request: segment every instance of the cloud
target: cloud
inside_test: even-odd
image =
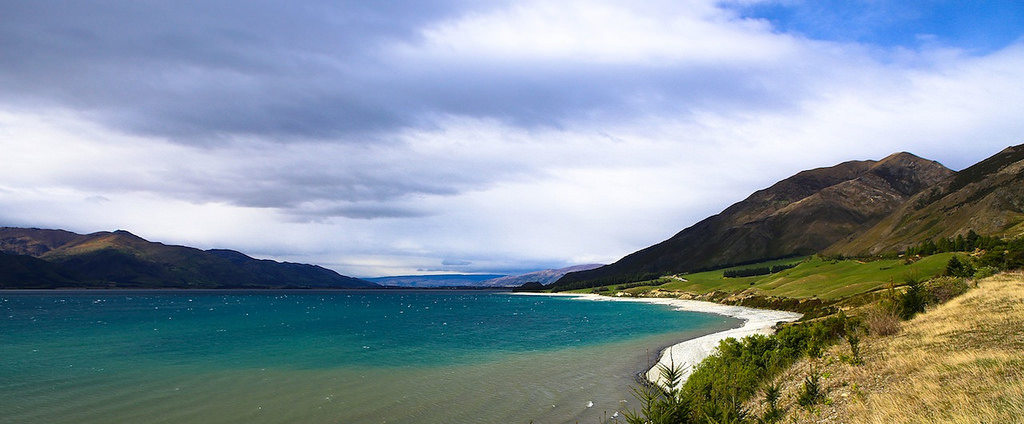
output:
[[[658,241],[799,170],[855,159],[877,159],[904,149],[960,169],[1022,139],[1024,43],[979,50],[943,42],[878,44],[790,29],[814,16],[778,18],[744,8],[776,2],[693,2],[566,1],[305,3],[298,5],[269,2],[108,2],[103,5],[28,2],[5,5],[0,23],[0,142],[5,164],[0,169],[0,220],[19,225],[62,227],[83,232],[125,228],[151,239],[198,246],[235,248],[259,256],[323,264],[359,276],[397,274],[449,264],[467,272],[501,272],[610,261]]]
[[[785,92],[745,82],[751,68],[782,67],[797,51],[794,41],[784,36],[763,37],[770,29],[761,21],[743,20],[703,2],[632,4],[613,2],[522,2],[480,10],[442,3],[428,3],[397,14],[396,9],[321,5],[302,7],[256,3],[240,14],[230,2],[142,6],[114,1],[103,8],[85,8],[72,2],[62,14],[48,13],[48,5],[20,5],[6,14],[2,36],[7,45],[0,59],[12,65],[0,70],[0,89],[27,105],[71,107],[118,130],[166,138],[179,144],[220,144],[255,136],[278,141],[324,140],[352,143],[385,142],[394,130],[432,124],[434,117],[453,115],[505,120],[520,125],[556,126],[584,117],[634,116],[679,103],[719,104],[719,99],[742,96],[776,105]],[[721,107],[739,107],[741,103],[729,102]]]

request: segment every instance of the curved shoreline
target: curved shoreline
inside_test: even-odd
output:
[[[659,372],[660,367],[682,367],[681,385],[689,377],[694,366],[714,352],[720,341],[730,337],[739,339],[750,335],[759,334],[768,335],[774,333],[774,327],[781,322],[792,322],[801,318],[802,314],[793,312],[761,309],[740,306],[726,305],[711,302],[670,298],[614,297],[592,294],[538,294],[537,295],[569,296],[587,300],[600,301],[626,301],[668,305],[676,310],[711,313],[740,319],[744,321],[739,327],[686,340],[664,349],[660,354],[658,363],[646,372],[647,380],[660,385],[666,385]]]

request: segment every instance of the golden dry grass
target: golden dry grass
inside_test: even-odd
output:
[[[847,343],[836,346],[820,359],[801,361],[777,380],[783,387],[783,407],[787,409],[786,423],[822,422],[875,424],[890,423],[1024,423],[1024,274],[1000,274],[981,281],[978,287],[905,323],[898,335],[866,337],[861,344],[865,364],[854,366],[840,360],[841,355],[850,355]],[[794,400],[801,381],[812,369],[821,372],[828,399],[825,404],[806,409],[796,405]]]

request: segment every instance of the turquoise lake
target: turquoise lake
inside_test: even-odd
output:
[[[711,314],[675,311],[666,306],[631,302],[597,302],[557,296],[528,296],[497,292],[451,291],[360,290],[356,291],[118,291],[0,292],[0,421],[7,423],[538,423],[603,423],[620,409],[638,407],[630,392],[635,374],[648,368],[663,347],[677,342],[739,325],[739,320]]]

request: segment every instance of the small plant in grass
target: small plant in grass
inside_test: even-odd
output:
[[[847,334],[846,339],[849,345],[851,351],[850,356],[841,355],[840,359],[852,365],[862,365],[864,362],[860,352],[860,335],[854,332],[852,332]]]
[[[779,422],[783,417],[784,411],[777,406],[781,396],[781,387],[777,384],[773,384],[766,385],[764,389],[765,401],[765,410],[762,416],[758,421],[760,423],[769,424]]]
[[[815,370],[810,373],[805,379],[803,384],[798,394],[798,404],[808,408],[824,401],[825,396],[823,388],[821,384],[821,374]]]
[[[675,366],[667,366],[663,364],[658,366],[662,384],[654,383],[644,384],[639,388],[633,387],[634,396],[640,401],[641,411],[624,411],[624,418],[628,424],[671,424],[684,422],[688,411],[687,404],[683,399],[681,385],[683,368]]]
[[[850,320],[847,324],[845,335],[846,340],[850,348],[850,357],[846,359],[845,355],[841,355],[841,359],[853,365],[861,365],[864,363],[860,349],[860,343],[863,329],[861,325],[858,321]]]

